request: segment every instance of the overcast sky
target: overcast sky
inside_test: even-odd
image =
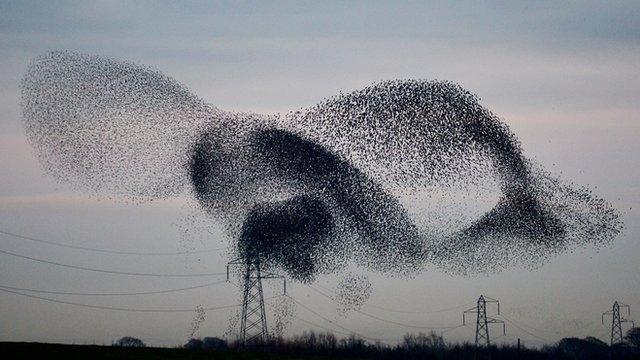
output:
[[[274,113],[309,106],[341,91],[355,90],[378,80],[405,78],[443,79],[455,81],[480,96],[483,104],[504,119],[522,142],[526,154],[560,177],[591,187],[622,213],[627,228],[610,246],[599,251],[589,248],[558,256],[536,270],[515,268],[490,276],[465,277],[445,275],[435,268],[414,279],[398,279],[369,274],[374,289],[369,304],[402,310],[433,311],[460,305],[460,309],[432,314],[410,315],[369,308],[367,312],[399,322],[428,326],[453,326],[461,324],[461,311],[482,293],[500,299],[503,312],[526,331],[508,323],[506,341],[521,337],[527,345],[537,345],[567,336],[597,336],[606,341],[608,328],[600,324],[600,314],[618,299],[640,314],[640,185],[640,5],[635,2],[448,2],[231,2],[118,2],[0,1],[0,230],[76,245],[143,252],[225,247],[227,241],[215,224],[206,232],[188,232],[191,210],[187,197],[144,204],[128,204],[79,193],[44,176],[26,141],[20,117],[19,82],[30,59],[48,50],[69,49],[124,59],[152,66],[180,81],[206,101],[226,110]],[[145,313],[92,309],[0,292],[0,341],[47,341],[104,344],[128,334],[155,345],[173,345],[185,342],[195,313]],[[109,275],[58,267],[0,254],[0,286],[79,292],[123,292],[178,288],[212,282],[218,278],[168,279]],[[226,256],[224,251],[195,256],[145,256],[101,254],[34,243],[0,234],[0,250],[76,265],[135,272],[223,272]],[[33,295],[70,302],[111,307],[189,309],[238,303],[239,293],[232,285],[222,284],[178,293],[121,297],[96,297],[43,294]],[[380,322],[355,314],[342,318],[334,305],[303,286],[291,285],[291,293],[326,316],[363,335],[395,339],[414,329]],[[233,310],[210,311],[197,336],[222,336]],[[444,334],[453,341],[472,340],[472,330],[462,327]],[[322,326],[332,326],[299,307],[298,316]],[[344,273],[317,280],[322,287],[333,288]],[[294,321],[287,333],[297,333],[311,326]],[[277,292],[277,284],[269,284],[269,292]]]

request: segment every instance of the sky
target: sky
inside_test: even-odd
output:
[[[601,315],[616,300],[631,305],[631,319],[640,308],[640,141],[640,4],[633,2],[569,1],[565,2],[467,1],[455,2],[190,2],[103,1],[91,2],[0,0],[0,225],[2,231],[79,246],[139,252],[163,252],[223,248],[229,243],[219,225],[200,218],[200,231],[191,231],[194,200],[184,196],[149,203],[135,204],[79,192],[44,175],[25,138],[20,112],[20,80],[31,59],[49,50],[66,49],[113,57],[151,66],[178,80],[207,102],[226,110],[277,114],[313,105],[325,98],[387,79],[437,79],[454,81],[481,97],[481,103],[503,119],[522,143],[525,155],[564,179],[592,188],[621,212],[625,225],[623,233],[604,249],[583,248],[554,257],[537,269],[515,267],[496,274],[465,277],[444,274],[435,267],[412,279],[388,277],[361,269],[348,270],[367,274],[373,286],[369,305],[397,310],[435,312],[427,314],[408,314],[364,306],[363,310],[378,317],[415,326],[459,326],[463,310],[470,308],[481,293],[500,300],[502,314],[510,319],[505,337],[498,328],[492,329],[497,342],[513,342],[518,338],[533,347],[569,336],[596,336],[608,342],[609,326],[601,324]],[[149,344],[169,346],[186,343],[196,311],[166,313],[128,312],[64,304],[2,292],[0,296],[0,341],[35,341],[109,344],[120,336],[133,335]],[[142,292],[202,285],[224,278],[156,278],[97,273],[45,264],[0,253],[0,285],[63,292]],[[223,272],[228,258],[224,251],[184,255],[151,256],[104,254],[37,243],[0,233],[0,250],[61,263],[125,272],[166,273]],[[30,293],[48,299],[87,305],[139,309],[191,309],[236,304],[241,300],[237,287],[224,283],[182,292],[139,296],[79,296]],[[343,316],[332,302],[302,284],[291,283],[289,293],[320,314],[364,336],[391,340],[422,329],[383,322],[355,313]],[[210,310],[195,336],[223,336],[235,309]],[[449,341],[472,341],[473,330],[461,326],[444,334]],[[298,306],[298,317],[331,329],[332,324]],[[332,290],[345,273],[318,278],[317,286]],[[295,334],[313,327],[294,319],[286,334]],[[279,294],[279,283],[265,285],[268,297]]]

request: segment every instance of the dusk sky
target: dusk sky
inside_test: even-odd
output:
[[[492,275],[450,276],[433,266],[411,280],[387,276],[355,267],[317,280],[318,285],[331,290],[348,271],[367,275],[373,286],[369,305],[405,311],[434,311],[429,314],[409,314],[364,307],[371,314],[405,324],[440,327],[461,325],[462,311],[473,306],[480,293],[500,300],[503,315],[514,321],[496,342],[512,342],[519,338],[533,347],[569,336],[597,336],[607,342],[610,326],[601,324],[601,315],[616,300],[631,305],[631,319],[640,317],[640,253],[640,4],[633,2],[568,1],[510,2],[332,2],[132,2],[0,1],[0,230],[0,250],[55,262],[124,272],[175,273],[223,272],[228,258],[225,250],[195,255],[151,256],[105,254],[48,245],[9,236],[6,232],[78,246],[137,252],[167,252],[228,247],[222,228],[196,212],[189,194],[140,204],[78,191],[45,175],[26,140],[20,113],[20,81],[31,59],[47,51],[65,49],[117,58],[151,66],[181,82],[203,100],[224,110],[263,113],[282,113],[314,105],[325,98],[388,79],[436,79],[453,81],[479,96],[482,104],[503,119],[521,142],[526,156],[560,178],[591,189],[621,213],[626,228],[611,244],[598,250],[590,246],[556,256],[538,268],[512,267]],[[37,341],[108,344],[127,334],[154,345],[177,345],[186,342],[196,312],[149,313],[90,308],[0,292],[0,341]],[[196,286],[225,278],[149,278],[99,273],[55,266],[0,253],[0,286],[68,292],[118,292],[149,291]],[[82,296],[29,293],[44,298],[87,305],[140,309],[194,309],[237,304],[241,299],[237,287],[224,283],[182,292],[136,296]],[[393,340],[408,332],[429,331],[375,320],[353,313],[343,316],[331,302],[302,285],[291,282],[290,294],[330,319],[365,336]],[[235,309],[210,310],[195,336],[222,336]],[[473,330],[462,326],[444,334],[451,341],[472,341]],[[331,324],[298,306],[298,316],[331,329]],[[312,327],[294,319],[286,334],[296,334]],[[266,283],[268,297],[279,292],[278,282]],[[191,228],[194,216],[199,218],[197,228]]]

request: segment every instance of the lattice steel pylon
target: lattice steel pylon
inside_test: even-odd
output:
[[[266,342],[269,337],[262,284],[262,279],[267,279],[282,278],[284,283],[284,292],[286,295],[286,281],[283,276],[269,273],[262,274],[259,259],[253,259],[249,260],[243,259],[237,259],[227,263],[227,282],[229,279],[229,267],[232,265],[240,265],[244,267],[243,278],[243,296],[240,331],[240,340],[243,345],[262,344]]]
[[[475,347],[484,346],[490,346],[489,324],[500,323],[503,325],[503,334],[506,334],[506,327],[504,321],[487,316],[487,303],[497,303],[497,313],[499,316],[500,312],[499,301],[482,295],[478,299],[476,307],[463,311],[463,325],[466,325],[465,314],[472,313],[476,314]]]
[[[260,269],[258,261],[247,262],[244,277],[242,310],[241,321],[241,340],[244,344],[248,344],[258,342],[263,342],[267,340],[268,333]]]
[[[602,314],[602,323],[604,324],[604,315],[612,315],[611,332],[611,336],[610,345],[614,345],[623,342],[623,338],[622,323],[626,323],[630,322],[634,327],[634,321],[621,317],[620,312],[620,308],[627,308],[628,317],[630,314],[630,309],[629,305],[624,304],[614,301],[613,305],[611,310],[607,311]]]

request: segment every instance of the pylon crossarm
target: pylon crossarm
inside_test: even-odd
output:
[[[241,258],[237,258],[228,262],[226,266],[226,271],[227,283],[230,279],[230,266],[235,265],[246,265],[246,260],[245,260]]]
[[[634,321],[629,319],[623,319],[625,318],[621,319],[621,323],[631,323],[633,328],[634,326],[635,328],[635,324]]]
[[[285,277],[280,276],[276,277],[278,276],[269,276],[261,275],[260,278],[264,280],[268,280],[284,278]]]
[[[476,307],[463,311],[463,325],[466,325],[466,321],[465,314],[470,313],[475,313],[477,311],[477,307]]]
[[[283,283],[283,295],[285,295],[287,294],[286,289],[286,278],[282,275],[270,273],[268,273],[260,276],[263,279],[282,279]]]
[[[506,335],[506,326],[504,321],[502,320],[491,318],[487,318],[487,323],[498,324],[502,324],[503,326],[503,335]]]
[[[607,311],[603,313],[602,314],[602,324],[604,324],[604,316],[607,315],[612,315],[612,310],[608,310],[610,311]]]
[[[277,277],[281,277],[283,276],[278,274],[267,272],[262,272],[262,277],[264,278]]]
[[[494,299],[486,296],[484,296],[485,302],[488,303],[496,303],[497,305],[497,313],[499,316],[500,312],[500,305],[499,300]]]

